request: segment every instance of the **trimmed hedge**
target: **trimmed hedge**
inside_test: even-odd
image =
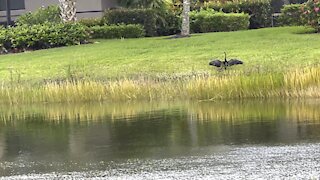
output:
[[[237,13],[242,12],[250,15],[250,29],[260,28],[265,27],[270,27],[271,25],[271,16],[272,12],[271,7],[270,0],[249,0],[251,1],[245,0],[233,0],[233,2],[229,1],[222,2],[224,3],[212,1],[205,3],[205,7],[208,8],[214,9],[216,11],[221,11],[227,13],[232,13],[230,12]]]
[[[249,16],[248,14],[240,13],[229,13],[215,12],[212,10],[202,10],[199,12],[191,12],[190,15],[191,22],[190,25],[191,31],[197,33],[213,32],[230,31],[243,30],[248,29],[249,25]]]
[[[118,24],[139,24],[143,26],[145,30],[147,36],[152,36],[167,35],[174,34],[179,32],[180,26],[180,19],[171,12],[169,11],[164,11],[152,9],[115,9],[111,10],[107,10],[104,15],[102,19],[103,24],[107,24],[111,25]]]
[[[58,6],[50,6],[46,7],[42,7],[37,10],[34,12],[29,12],[22,15],[17,18],[16,23],[18,25],[31,25],[42,24],[47,22],[54,23],[61,23],[60,10]]]
[[[102,38],[106,39],[119,38],[136,38],[143,37],[145,36],[145,32],[143,27],[140,25],[136,25],[130,24],[132,25],[114,25],[94,26],[90,28],[92,38]]]
[[[301,10],[304,5],[298,4],[293,4],[289,5],[285,5],[281,10],[281,14],[278,20],[279,25],[290,25],[294,26],[301,25],[307,24],[305,23],[302,17],[303,11]]]
[[[86,19],[81,19],[77,22],[88,27],[98,26],[102,26],[105,24],[103,23],[101,18],[84,18]]]
[[[24,25],[13,27],[9,27],[4,30],[0,30],[0,45],[7,51],[15,51],[33,50],[49,48],[56,47],[73,45],[80,44],[88,42],[89,34],[86,29],[83,25],[77,24],[65,23],[67,24],[60,23],[56,24],[50,23],[46,23],[42,24],[34,25],[32,26]]]

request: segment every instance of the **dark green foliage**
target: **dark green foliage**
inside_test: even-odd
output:
[[[303,11],[300,9],[305,5],[297,4],[292,4],[290,5],[285,5],[281,11],[281,14],[278,20],[279,21],[279,25],[294,25],[292,26],[300,25],[304,25],[305,23],[302,18]]]
[[[90,28],[92,38],[102,38],[106,39],[121,38],[136,38],[145,36],[145,32],[143,26],[139,25],[131,24],[127,25],[121,24],[123,25],[114,25],[94,26]]]
[[[101,18],[88,18],[84,19],[81,19],[78,21],[79,23],[84,25],[88,27],[99,26],[100,26],[104,25]]]
[[[165,1],[163,0],[117,0],[120,6],[127,8],[154,8],[161,9],[165,8]]]
[[[243,12],[249,14],[250,16],[250,28],[253,29],[258,28],[267,27],[271,26],[271,14],[272,14],[270,1],[268,0],[249,0],[251,1],[243,0],[237,0],[239,1],[230,2],[232,1],[227,1],[223,3],[215,2],[210,2],[206,3],[206,8],[211,8],[217,11],[222,11],[226,13],[234,12],[235,13]]]
[[[46,22],[55,23],[60,23],[61,21],[60,14],[60,10],[58,6],[49,6],[45,8],[43,7],[39,8],[37,11],[33,12],[29,12],[22,15],[17,18],[16,24],[19,25],[32,25],[41,24]]]
[[[32,25],[34,26],[23,25],[14,27],[10,27],[5,30],[0,30],[0,41],[3,41],[3,48],[9,51],[22,51],[30,49],[31,50],[42,49],[54,47],[66,46],[79,44],[88,42],[89,35],[86,29],[83,25],[78,24],[64,23],[66,24],[60,23],[43,23],[45,24]]]
[[[144,26],[146,33],[147,36],[155,36],[157,35],[156,26],[157,19],[157,15],[154,10],[150,9],[116,9],[112,10],[107,10],[104,15],[103,20],[105,24],[122,24],[120,23],[129,24],[139,24],[143,26]]]
[[[294,4],[301,4],[307,2],[307,0],[289,0],[286,2],[290,4],[285,4],[285,1],[287,0],[271,0],[271,4],[273,13],[280,13],[282,8],[284,8],[285,5]]]
[[[153,36],[166,35],[173,34],[179,31],[180,26],[180,22],[179,18],[172,13],[168,11],[162,11],[151,9],[116,9],[112,10],[107,10],[103,18],[103,23],[111,25],[112,24],[139,24],[143,26],[146,32],[146,36]]]
[[[4,50],[5,52],[4,45],[6,38],[6,29],[2,26],[0,26],[0,54],[3,53]]]
[[[199,12],[191,12],[190,17],[191,21],[190,25],[192,33],[193,32],[198,33],[213,32],[228,31],[232,31],[248,29],[249,25],[249,16],[248,14],[240,13],[229,13],[215,12],[212,10],[202,10]]]
[[[156,25],[157,34],[158,36],[162,36],[176,34],[180,32],[181,25],[182,19],[180,18],[172,12],[170,11],[157,11],[158,18],[157,19],[157,27]]]

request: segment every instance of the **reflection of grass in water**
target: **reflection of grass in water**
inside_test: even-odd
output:
[[[252,73],[248,75],[237,72],[234,72],[232,76],[227,74],[220,76],[209,76],[205,74],[200,74],[186,78],[173,79],[170,77],[164,80],[146,79],[135,80],[127,79],[123,79],[115,81],[103,82],[81,80],[74,82],[49,83],[49,84],[35,86],[21,85],[8,86],[2,85],[0,88],[0,98],[2,103],[20,104],[24,103],[43,102],[67,102],[112,101],[144,100],[151,101],[179,99],[190,99],[203,100],[226,99],[261,98],[279,97],[283,98],[302,97],[307,97],[320,98],[320,67],[312,67],[304,69],[298,69],[281,74],[277,73]]]
[[[65,120],[74,121],[88,121],[86,122],[101,120],[105,118],[109,118],[112,120],[122,119],[123,118],[128,120],[132,117],[136,116],[141,113],[145,114],[149,112],[151,116],[154,111],[159,111],[165,109],[176,109],[181,104],[173,104],[169,102],[149,103],[137,103],[134,102],[130,103],[94,103],[72,104],[59,104],[35,105],[23,106],[25,105],[2,106],[0,110],[0,119],[3,121],[9,121],[13,119],[17,119],[22,120],[26,117],[32,115],[42,115],[46,120],[55,121]]]
[[[311,101],[303,100],[304,101],[290,100],[282,101],[278,100],[274,100],[263,100],[259,101],[255,100],[250,101],[239,101],[221,102],[214,103],[208,102],[193,104],[188,108],[190,112],[197,115],[197,119],[203,121],[217,120],[218,121],[229,121],[233,123],[237,123],[242,121],[253,120],[262,121],[260,120],[280,119],[284,119],[294,121],[319,121],[320,119],[319,103],[315,101]]]
[[[267,118],[270,119],[276,119],[284,116],[286,107],[287,105],[283,102],[278,102],[268,101],[270,102],[262,101],[230,101],[228,102],[217,103],[205,102],[191,105],[189,109],[193,113],[197,115],[197,119],[203,121],[217,120],[218,121],[229,121],[232,123],[237,123],[242,121],[253,120],[253,119],[259,121]]]
[[[299,122],[319,122],[320,120],[320,113],[319,109],[320,105],[319,102],[314,101],[308,102],[310,103],[304,102],[294,101],[291,106],[288,107],[286,113],[286,115],[287,119],[291,120],[295,120]]]
[[[158,112],[162,112],[161,116],[174,111],[179,111],[190,114],[196,120],[200,122],[209,121],[227,121],[231,123],[240,123],[244,121],[253,120],[260,121],[274,119],[282,119],[293,120],[298,122],[303,121],[320,121],[320,111],[318,111],[319,104],[315,101],[293,101],[265,100],[263,101],[249,100],[247,101],[227,101],[205,102],[175,102],[131,103],[123,103],[111,104],[107,103],[99,104],[54,104],[48,105],[18,106],[9,106],[1,107],[0,116],[2,123],[10,122],[13,120],[23,120],[31,115],[39,115],[44,117],[44,121],[50,121],[58,123],[66,120],[75,123],[80,122],[85,123],[89,123],[93,121],[102,121],[107,119],[114,120],[126,118],[129,121],[132,117],[136,117],[142,114],[152,117],[159,116]]]

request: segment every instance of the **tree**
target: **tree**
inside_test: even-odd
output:
[[[5,1],[6,7],[6,13],[7,21],[7,25],[8,27],[11,23],[11,10],[10,1],[8,0]]]
[[[189,20],[190,4],[190,0],[183,0],[183,4],[182,21],[182,25],[181,36],[186,37],[190,35],[190,24]]]
[[[75,22],[76,20],[76,0],[59,0],[60,5],[61,17],[64,23],[65,22]]]

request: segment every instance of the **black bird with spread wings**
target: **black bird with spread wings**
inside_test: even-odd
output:
[[[228,62],[226,56],[226,52],[224,52],[225,56],[225,57],[224,61],[216,60],[212,60],[209,64],[209,65],[219,67],[224,67],[225,70],[228,67],[226,66],[231,66],[240,64],[244,64],[243,63],[241,60],[235,59],[230,59]]]

